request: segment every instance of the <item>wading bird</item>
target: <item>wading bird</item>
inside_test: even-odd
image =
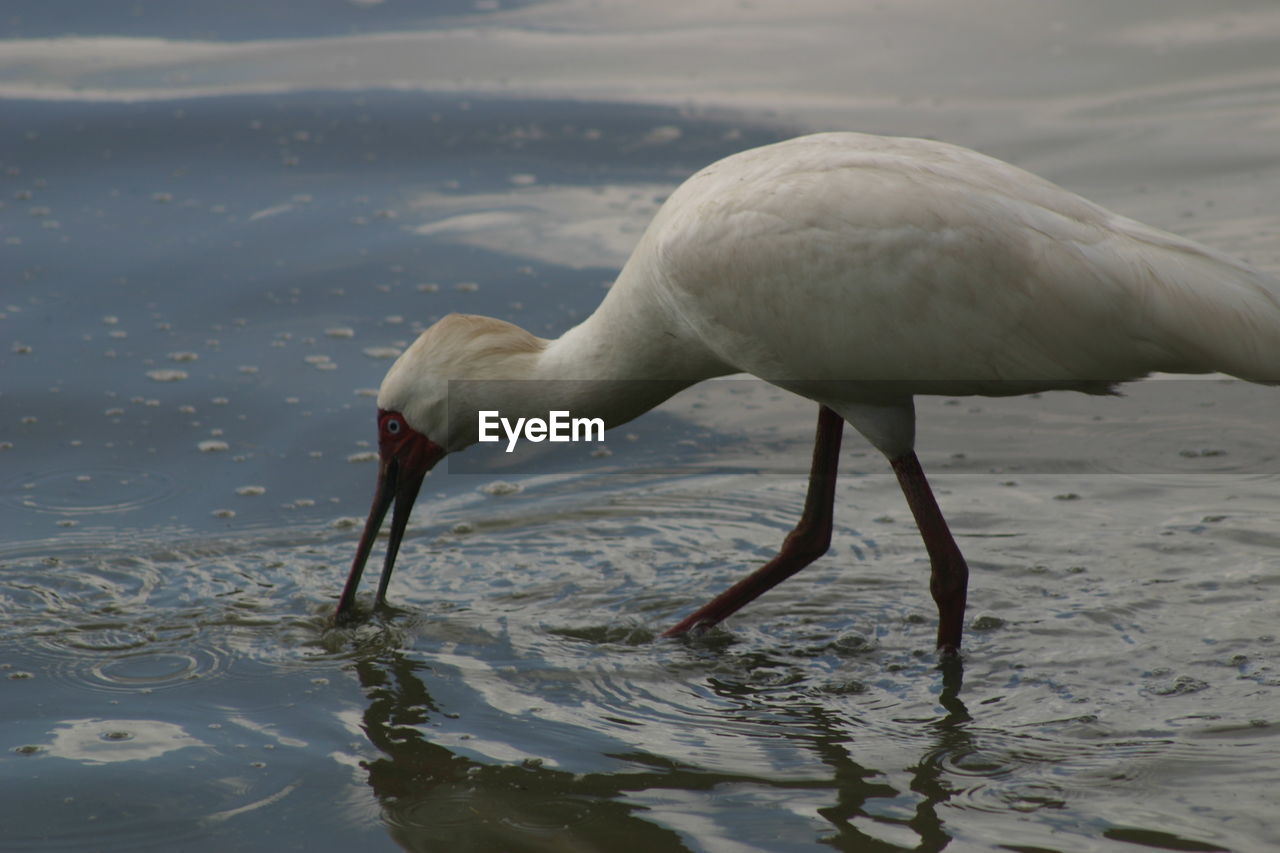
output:
[[[555,340],[541,339],[506,321],[450,314],[425,331],[390,368],[377,397],[380,467],[374,499],[336,614],[346,615],[387,508],[396,504],[376,602],[383,602],[402,536],[423,477],[442,457],[477,442],[477,412],[491,409],[511,417],[565,410],[616,426],[638,416],[694,382],[728,374],[747,372],[820,404],[808,493],[801,518],[776,557],[666,632],[669,636],[716,623],[820,557],[829,547],[840,441],[846,421],[886,456],[898,478],[931,560],[931,592],[939,611],[937,646],[950,655],[960,648],[969,573],[914,452],[915,394],[1011,395],[1063,388],[1097,394],[1154,372],[1228,374],[1265,384],[1280,381],[1280,281],[1206,247],[1120,216],[1016,167],[963,148],[932,141],[826,132],[736,153],[693,174],[663,204],[605,298],[590,317]]]

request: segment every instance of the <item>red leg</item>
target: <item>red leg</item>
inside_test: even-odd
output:
[[[945,655],[959,654],[967,593],[968,571],[967,565],[946,524],[915,452],[893,459],[891,463],[919,529],[931,561],[931,593],[939,612],[937,646]]]
[[[662,635],[668,637],[714,625],[808,565],[827,551],[831,538],[834,494],[844,420],[836,412],[824,406],[820,408],[809,486],[802,515],[796,526],[786,538],[778,554],[769,562],[734,585]]]

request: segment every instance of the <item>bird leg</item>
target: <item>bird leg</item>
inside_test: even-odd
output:
[[[967,565],[942,515],[916,454],[909,452],[890,461],[914,517],[930,558],[931,566],[930,591],[940,613],[936,647],[947,655],[959,654],[967,593],[968,571]]]
[[[827,551],[832,534],[834,494],[844,420],[835,411],[823,405],[819,415],[808,491],[800,520],[786,538],[778,554],[770,561],[734,585],[662,635],[669,637],[712,626],[807,566]]]

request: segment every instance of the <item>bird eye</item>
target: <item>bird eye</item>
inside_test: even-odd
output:
[[[398,418],[392,417],[387,420],[386,427],[387,432],[392,435],[398,435],[401,430],[401,424]]]

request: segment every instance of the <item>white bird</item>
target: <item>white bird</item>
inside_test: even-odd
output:
[[[1098,394],[1153,372],[1229,374],[1265,384],[1280,381],[1280,281],[1207,247],[1122,217],[1016,167],[961,147],[918,139],[826,132],[740,152],[707,166],[684,182],[662,206],[601,304],[587,320],[550,341],[495,318],[450,314],[425,331],[391,367],[377,396],[380,468],[374,499],[336,614],[346,615],[387,508],[396,503],[376,604],[383,602],[402,535],[423,477],[441,458],[477,442],[477,412],[492,409],[511,419],[564,410],[617,427],[697,381],[744,371],[815,401],[821,406],[809,488],[801,519],[774,559],[666,632],[667,636],[714,624],[824,554],[829,545],[842,424],[848,422],[890,460],[931,560],[931,592],[939,611],[937,646],[946,655],[959,652],[969,574],[914,452],[914,395],[1009,395],[1064,388]]]

